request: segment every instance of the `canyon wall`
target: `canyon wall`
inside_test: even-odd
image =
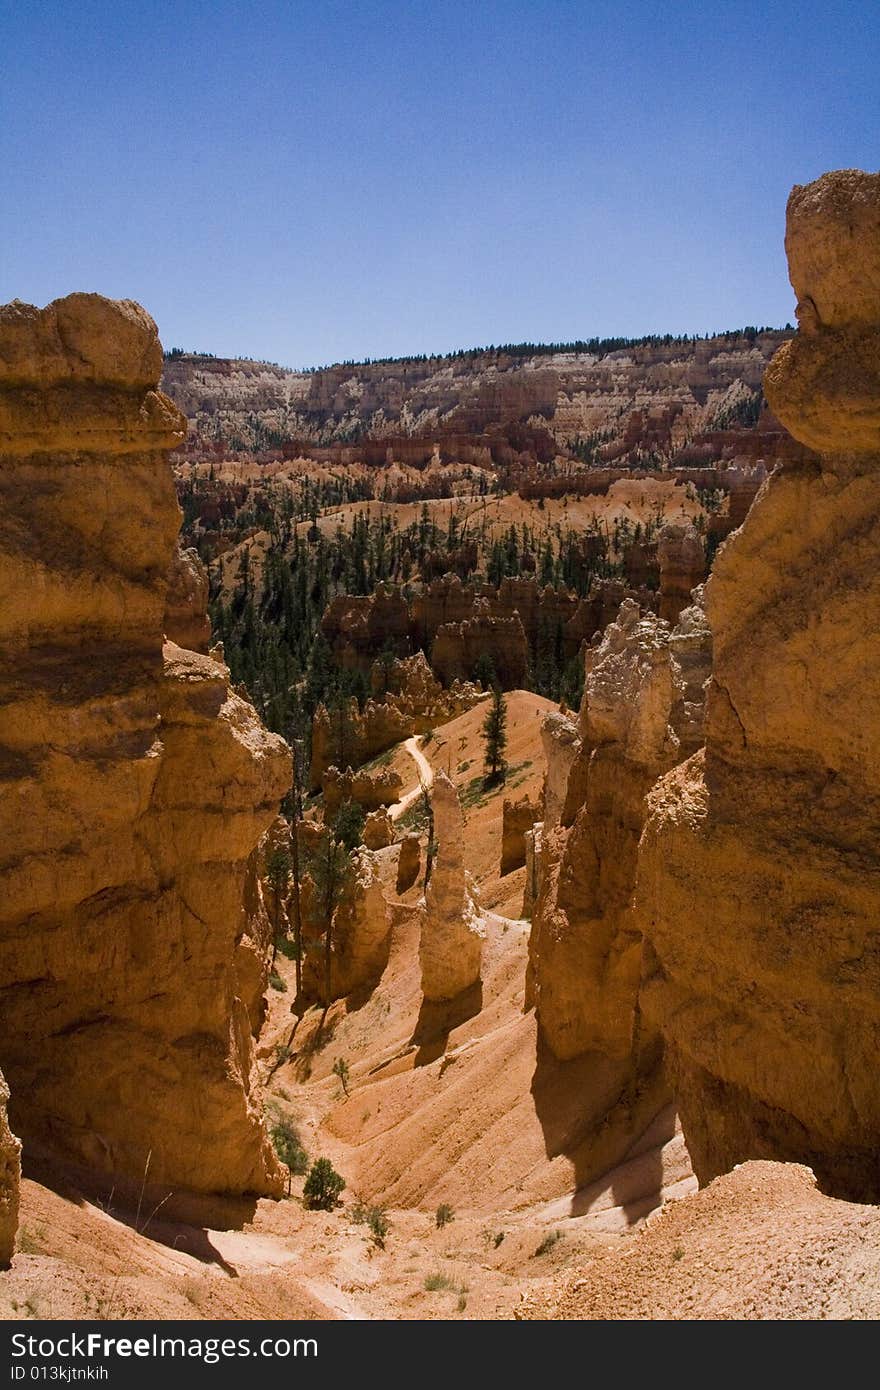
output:
[[[243,893],[246,861],[289,783],[290,759],[284,742],[264,730],[252,706],[231,691],[225,666],[164,640],[168,579],[180,519],[167,454],[184,437],[185,420],[156,388],[163,360],[154,323],[138,304],[74,294],[41,310],[17,302],[0,309],[0,568],[5,598],[0,619],[2,894],[0,898],[0,1064],[11,1087],[11,1118],[27,1149],[64,1156],[100,1173],[174,1189],[281,1194],[283,1177],[262,1125],[260,1097],[251,1090],[251,1031],[246,1009],[235,992],[235,945],[245,932]]]
[[[219,437],[233,450],[279,449],[292,440],[328,456],[334,447],[339,461],[382,465],[390,456],[422,468],[436,455],[484,465],[529,455],[538,459],[571,441],[598,439],[605,461],[652,459],[682,450],[695,435],[764,433],[769,458],[778,424],[759,409],[762,372],[787,331],[748,331],[699,340],[656,339],[639,343],[583,345],[583,350],[513,354],[492,350],[458,356],[339,365],[312,372],[292,372],[273,365],[184,354],[166,360],[162,386],[190,419],[192,449],[213,450]]]
[[[862,1201],[880,1201],[880,1093],[876,1084],[877,1039],[880,1034],[880,717],[880,192],[880,175],[843,170],[793,190],[788,206],[786,243],[800,332],[773,358],[764,385],[775,414],[820,459],[784,463],[763,486],[742,527],[719,552],[704,596],[716,646],[708,703],[705,750],[669,774],[654,789],[640,855],[638,909],[647,939],[641,1009],[662,1032],[689,1150],[702,1183],[752,1157],[808,1163],[828,1192]]]

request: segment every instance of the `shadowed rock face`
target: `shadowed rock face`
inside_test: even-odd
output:
[[[0,1269],[9,1264],[13,1254],[18,1221],[20,1173],[20,1143],[9,1129],[6,1113],[9,1091],[0,1073]]]
[[[479,917],[464,866],[464,823],[456,789],[443,771],[435,775],[431,789],[434,831],[438,849],[425,900],[420,939],[420,956],[423,994],[426,1000],[436,1002],[451,1000],[480,980],[482,937]]]
[[[689,1149],[702,1182],[748,1159],[765,1157],[809,1163],[828,1191],[859,1200],[880,1201],[880,1094],[876,1082],[877,1039],[880,1032],[877,925],[880,914],[880,542],[880,176],[844,170],[792,191],[785,243],[798,302],[799,335],[779,351],[764,379],[772,409],[803,443],[824,452],[818,462],[785,465],[766,482],[742,527],[720,551],[705,596],[715,644],[704,750],[658,783],[639,856],[639,908],[649,942],[641,1007],[663,1032]]]
[[[288,784],[289,758],[284,742],[264,730],[253,708],[230,690],[226,667],[163,640],[167,583],[180,518],[166,452],[184,438],[184,418],[155,388],[163,361],[154,323],[139,305],[76,294],[40,310],[17,302],[0,309],[0,565],[4,594],[0,628],[1,727],[0,1062],[12,1089],[12,1118],[27,1145],[58,1153],[115,1176],[143,1179],[177,1189],[278,1194],[283,1178],[262,1126],[259,1101],[250,1091],[251,1042],[247,1011],[235,994],[234,949],[244,929],[242,893],[246,861]]]

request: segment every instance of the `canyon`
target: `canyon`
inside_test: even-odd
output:
[[[875,477],[880,447],[880,175],[844,169],[791,192],[785,238],[799,329],[372,363],[303,372],[160,350],[156,326],[140,305],[88,295],[0,309],[0,560],[8,594],[0,634],[4,848],[0,918],[0,1270],[0,1317],[417,1318],[877,1317],[880,1114],[872,1073],[877,1029],[878,506]],[[300,1200],[309,1163],[320,1155],[346,1179],[341,1203],[321,1213]],[[318,495],[304,464],[370,481],[373,497]],[[377,504],[376,479],[410,487],[433,474],[459,493]],[[486,722],[492,681],[505,716],[502,773],[488,776]],[[476,534],[491,501],[504,519]],[[294,650],[299,614],[314,628]]]

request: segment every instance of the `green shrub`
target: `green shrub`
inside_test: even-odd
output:
[[[441,1229],[453,1220],[455,1215],[453,1208],[447,1204],[439,1204],[435,1216],[436,1228]]]
[[[430,1292],[454,1290],[456,1286],[454,1280],[440,1272],[436,1272],[429,1275],[425,1278],[424,1285],[425,1290]]]
[[[280,1114],[275,1114],[269,1129],[270,1138],[279,1160],[287,1166],[290,1174],[300,1176],[306,1173],[308,1166],[308,1156],[299,1136],[297,1128],[293,1120]],[[288,1181],[288,1196],[290,1192],[290,1181]]]
[[[303,1198],[305,1205],[311,1209],[332,1211],[339,1203],[340,1195],[345,1187],[345,1180],[334,1169],[329,1159],[320,1156],[313,1164],[306,1179],[303,1190]]]
[[[386,1238],[391,1228],[385,1207],[378,1205],[370,1205],[358,1196],[350,1209],[349,1215],[352,1221],[356,1224],[368,1225],[373,1242],[379,1249],[384,1249]]]
[[[287,987],[286,983],[283,979],[274,969],[269,976],[269,983],[272,988],[279,992],[287,992]]]

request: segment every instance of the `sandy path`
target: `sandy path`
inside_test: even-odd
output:
[[[417,735],[406,740],[403,747],[415,762],[421,779],[419,784],[404,795],[400,800],[389,807],[389,814],[392,821],[397,821],[422,793],[422,787],[430,787],[434,775],[432,767],[418,746],[419,740]]]

